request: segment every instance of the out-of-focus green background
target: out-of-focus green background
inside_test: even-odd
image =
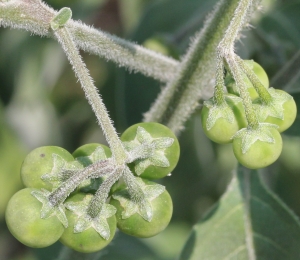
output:
[[[0,28],[0,260],[19,260],[56,259],[62,245],[58,243],[46,249],[29,249],[18,242],[8,232],[4,219],[5,207],[10,197],[22,187],[19,176],[19,170],[23,159],[30,150],[43,145],[55,145],[63,147],[72,152],[80,145],[91,142],[106,143],[102,133],[78,83],[59,45],[52,39],[41,38],[22,31]],[[167,229],[156,237],[147,239],[138,239],[118,233],[112,243],[103,251],[101,260],[166,260],[175,259],[186,240],[192,226],[222,194],[231,176],[231,172],[236,164],[230,145],[215,145],[204,136],[200,126],[199,109],[187,123],[185,131],[180,135],[181,155],[179,164],[170,177],[161,180],[171,194],[174,204],[174,214],[171,222]],[[178,59],[183,55],[189,43],[189,38],[202,27],[205,18],[217,0],[51,0],[47,0],[48,4],[56,9],[66,6],[71,8],[75,19],[138,43]],[[245,59],[253,58],[264,67],[271,79],[271,87],[284,88],[292,93],[299,105],[300,97],[300,82],[298,77],[300,73],[300,0],[290,0],[282,1],[263,0],[263,10],[252,20],[253,30],[246,30],[237,46],[237,52]],[[142,114],[148,110],[163,84],[139,74],[133,74],[104,59],[82,52],[85,61],[99,89],[117,129],[120,134],[129,126],[142,120]],[[278,162],[269,168],[269,186],[300,216],[300,126],[299,122],[285,134],[283,152]]]

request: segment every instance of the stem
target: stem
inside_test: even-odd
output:
[[[178,68],[179,62],[174,59],[155,52],[126,40],[120,38],[114,35],[97,30],[80,23],[72,22],[71,24],[70,31],[74,36],[77,46],[83,50],[115,62],[119,66],[126,67],[131,71],[140,72],[145,75],[153,78],[162,82],[166,82],[175,77]]]
[[[272,100],[272,97],[264,86],[259,79],[255,73],[251,69],[241,58],[236,55],[236,59],[238,64],[242,69],[246,75],[249,79],[253,86],[257,92],[259,96],[265,104],[269,104]]]
[[[76,189],[80,183],[86,179],[90,178],[91,176],[96,177],[107,174],[113,170],[110,158],[106,160],[102,160],[86,167],[83,170],[79,171],[61,184],[58,188],[51,193],[49,197],[49,200],[52,204],[54,206],[61,204],[68,197],[70,193]]]
[[[138,184],[135,178],[128,167],[126,167],[126,168],[123,175],[124,181],[125,182],[127,187],[128,187],[128,191],[132,200],[136,201],[140,201],[144,198],[144,194],[142,190]]]
[[[74,71],[79,80],[84,91],[87,99],[93,110],[108,142],[115,159],[118,166],[124,164],[127,156],[124,148],[108,115],[108,113],[96,87],[95,86],[83,61],[82,60],[78,50],[67,28],[64,27],[53,32],[62,46],[69,60],[72,65]]]
[[[215,50],[223,37],[229,25],[234,12],[241,1],[237,0],[222,0],[215,8],[213,12],[209,17],[205,24],[204,28],[197,34],[181,64],[176,77],[172,79],[162,91],[156,101],[148,112],[144,116],[144,121],[148,122],[153,121],[161,122],[171,128],[175,133],[179,133],[183,128],[185,122],[199,105],[199,101],[208,98],[212,95],[211,91],[214,85],[213,79],[216,73],[215,69],[217,54]]]
[[[247,19],[247,17],[252,6],[252,0],[241,0],[238,5],[234,13],[233,19],[231,21],[225,34],[218,47],[218,56],[223,57],[226,61],[230,70],[239,89],[240,95],[242,99],[245,110],[246,117],[249,127],[256,128],[258,125],[258,120],[252,106],[252,101],[247,90],[247,87],[244,82],[242,77],[242,73],[238,65],[238,62],[235,57],[234,50],[234,44],[239,32],[240,32],[244,25]]]
[[[233,47],[238,35],[245,24],[247,20],[247,16],[249,16],[249,12],[252,5],[252,0],[241,0],[238,5],[234,13],[234,15],[224,36],[224,37],[220,43],[220,47],[218,47],[223,49],[222,51],[228,52],[229,53],[233,52]],[[225,50],[224,49],[224,47],[227,47],[227,51]]]
[[[78,47],[86,51],[112,61],[123,67],[127,67],[131,71],[140,72],[145,75],[163,82],[167,82],[176,75],[178,66],[178,61],[155,52],[118,37],[75,21],[70,20],[67,24],[70,34]],[[50,22],[57,12],[39,0],[12,0],[8,2],[0,2],[0,26],[9,27],[17,29],[24,29],[40,36],[53,37],[52,31],[50,28]]]
[[[214,92],[214,101],[217,105],[221,105],[225,103],[224,90],[225,86],[224,79],[224,74],[223,70],[224,68],[224,63],[222,57],[218,55],[217,60],[216,79],[216,86]]]
[[[87,212],[90,217],[95,218],[101,213],[102,207],[106,200],[108,196],[110,190],[113,184],[120,178],[124,171],[124,169],[122,168],[118,168],[112,172],[105,180],[100,186],[95,195],[92,199],[88,207]]]
[[[247,87],[243,79],[240,69],[236,60],[234,59],[228,59],[227,62],[231,70],[231,72],[239,89],[240,97],[242,98],[245,111],[246,118],[248,123],[248,127],[255,128],[257,127],[259,123],[255,112],[252,105],[252,101],[248,92]]]

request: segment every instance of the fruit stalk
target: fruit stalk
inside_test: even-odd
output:
[[[86,167],[72,176],[67,180],[61,184],[58,188],[51,193],[49,197],[49,200],[53,206],[59,205],[60,204],[65,201],[65,200],[69,195],[70,193],[76,189],[80,183],[86,179],[90,178],[91,176],[96,177],[107,174],[113,170],[113,169],[110,158],[106,160],[102,160]]]
[[[269,104],[272,100],[272,98],[268,91],[267,90],[263,85],[257,76],[249,67],[240,57],[236,55],[235,57],[237,62],[239,66],[243,71],[249,79],[253,86],[257,92],[259,96],[265,104]]]
[[[57,39],[62,46],[71,64],[76,75],[79,80],[84,91],[87,99],[93,110],[108,142],[112,152],[117,165],[122,165],[126,161],[127,155],[125,150],[118,136],[110,118],[109,117],[108,112],[97,89],[94,84],[92,79],[89,74],[89,72],[84,63],[75,44],[69,31],[66,27],[57,29],[54,33]]]

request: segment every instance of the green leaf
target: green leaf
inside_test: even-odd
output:
[[[61,9],[60,10],[54,17],[51,21],[50,23],[51,27],[53,30],[57,30],[58,28],[63,26],[70,20],[72,16],[72,12],[70,8],[65,7]]]
[[[226,192],[220,200],[200,222],[196,224],[178,260],[223,260],[236,259],[240,260],[253,259],[266,259],[279,260],[286,259],[293,260],[300,259],[300,252],[299,248],[300,240],[300,223],[298,219],[277,196],[270,191],[262,182],[257,171],[244,168],[240,166],[237,174],[235,174]]]

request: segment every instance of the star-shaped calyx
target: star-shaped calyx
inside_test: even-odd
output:
[[[100,236],[107,240],[110,238],[110,229],[108,224],[107,219],[114,215],[116,212],[116,208],[109,204],[104,203],[100,212],[95,218],[90,217],[87,212],[90,202],[93,197],[91,194],[86,195],[82,201],[76,202],[69,202],[65,203],[65,207],[72,212],[78,216],[74,226],[74,233],[79,233],[89,228],[94,228],[96,232],[98,232]]]
[[[272,98],[269,102],[265,103],[266,102],[263,102],[261,98],[256,99],[253,104],[254,109],[258,116],[258,120],[261,122],[265,121],[269,116],[283,120],[284,120],[284,110],[283,105],[288,101],[292,99],[292,96],[285,92],[281,91],[279,91],[273,88],[269,88],[268,91]]]
[[[156,198],[165,191],[165,187],[161,185],[157,184],[151,184],[149,185],[145,183],[142,179],[137,177],[136,179],[137,183],[140,188],[142,192],[139,196],[132,196],[129,191],[128,188],[115,192],[112,196],[114,199],[119,201],[124,210],[123,209],[122,215],[122,219],[126,219],[136,213],[140,215],[144,219],[150,222],[153,216],[153,212],[151,204],[151,201]]]
[[[161,167],[169,167],[170,165],[169,161],[165,155],[165,149],[169,147],[174,143],[174,139],[169,137],[165,137],[153,138],[150,133],[146,131],[143,127],[139,126],[137,129],[135,139],[129,142],[123,142],[125,148],[129,153],[129,162],[134,162],[135,166],[135,171],[138,176],[143,173],[147,167],[151,165]]]
[[[89,156],[85,156],[77,157],[76,160],[82,164],[85,167],[98,161],[107,159],[107,157],[103,148],[104,147],[98,146],[93,153],[92,152]]]
[[[234,113],[233,112],[230,106],[225,102],[220,105],[215,104],[212,99],[205,101],[203,105],[207,107],[208,109],[208,118],[207,116],[206,126],[207,130],[209,130],[214,126],[218,119],[222,118],[226,120],[230,123],[234,123],[235,119]],[[240,101],[240,99],[238,100],[236,100],[236,102]]]
[[[49,197],[51,194],[48,190],[42,189],[40,190],[35,190],[31,192],[32,195],[43,204],[41,211],[41,218],[44,219],[48,218],[52,216],[56,216],[64,226],[66,229],[68,226],[68,221],[65,214],[64,210],[64,206],[63,204],[53,205],[49,199]]]
[[[79,163],[84,167],[90,165],[99,161],[107,159],[107,157],[104,150],[101,146],[98,146],[92,154],[88,156],[77,157],[76,160]],[[85,180],[79,185],[79,189],[82,191],[87,192],[92,192],[97,191],[100,185],[103,181],[103,179],[101,178],[91,178]]]
[[[273,124],[265,123],[259,123],[259,125],[255,128],[250,128],[250,127],[239,130],[232,138],[233,139],[241,138],[242,139],[242,143],[241,148],[242,148],[242,152],[244,155],[257,140],[268,143],[275,143],[275,140],[270,130],[271,129],[273,128],[278,129],[278,126]]]
[[[73,161],[69,162],[65,160],[60,156],[56,154],[52,154],[53,164],[52,171],[43,175],[42,175],[41,179],[46,182],[51,183],[54,189],[58,187],[60,184],[68,179],[73,175],[79,170],[83,168],[83,167],[79,162],[75,161]]]

